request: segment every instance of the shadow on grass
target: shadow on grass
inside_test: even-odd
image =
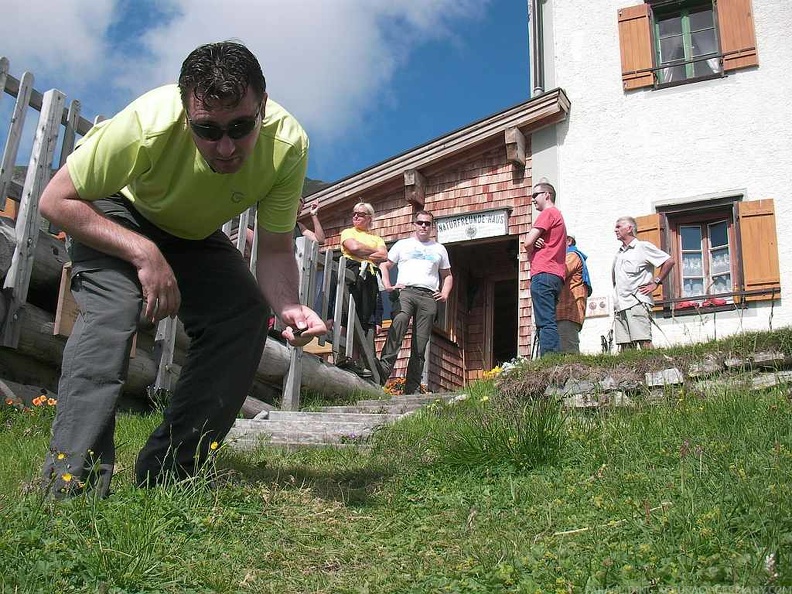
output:
[[[341,502],[347,505],[365,505],[370,502],[371,494],[377,491],[385,480],[394,474],[379,465],[371,464],[368,452],[361,448],[288,451],[276,448],[260,447],[252,453],[228,452],[218,460],[219,483],[244,486],[264,486],[280,489],[302,489],[310,491],[313,496],[326,500]]]

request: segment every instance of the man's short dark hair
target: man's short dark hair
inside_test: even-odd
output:
[[[434,217],[432,213],[428,211],[424,210],[419,210],[414,213],[413,217],[413,221],[414,223],[418,221],[418,217],[422,215],[429,216],[433,224],[434,220]]]
[[[547,192],[549,193],[552,202],[555,203],[556,195],[556,191],[553,185],[547,182],[538,182],[534,187],[534,191]]]
[[[255,56],[241,43],[229,41],[201,45],[191,52],[183,62],[178,83],[183,104],[186,108],[190,93],[202,102],[204,108],[209,109],[219,106],[234,107],[240,103],[250,87],[259,99],[263,98],[267,86],[259,63]]]

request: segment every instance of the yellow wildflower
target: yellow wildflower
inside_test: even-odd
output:
[[[63,453],[58,453],[57,458],[57,460],[62,460],[66,458],[66,455]]]
[[[215,450],[219,447],[219,443],[217,441],[213,441],[212,443],[211,441],[210,448],[211,450]]]
[[[66,472],[67,473],[62,474],[62,480],[67,483],[71,481],[73,477],[70,473]]]
[[[47,399],[47,404],[50,406],[54,406],[57,404],[57,400],[55,398],[51,398],[51,397]]]

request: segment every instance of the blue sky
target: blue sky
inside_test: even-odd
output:
[[[240,39],[258,55],[267,78],[269,95],[297,116],[310,135],[312,146],[308,176],[333,182],[529,98],[527,1],[521,0],[225,0],[221,2],[202,0],[68,0],[56,3],[28,0],[6,15],[0,54],[10,58],[11,73],[18,78],[26,69],[34,73],[38,91],[56,87],[82,103],[84,117],[113,114],[143,91],[175,80],[182,59],[198,44],[230,38]],[[4,141],[11,97],[0,98],[0,141]]]

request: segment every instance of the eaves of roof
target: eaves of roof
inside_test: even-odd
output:
[[[437,138],[340,180],[310,195],[305,201],[319,200],[323,207],[371,192],[375,188],[396,182],[401,183],[405,171],[415,169],[419,170],[438,164],[478,145],[487,143],[499,135],[503,136],[508,129],[517,127],[524,135],[529,135],[541,129],[565,120],[570,108],[570,102],[563,89],[556,88],[536,97]]]

